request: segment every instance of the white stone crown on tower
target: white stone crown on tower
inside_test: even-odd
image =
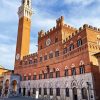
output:
[[[30,19],[31,19],[32,13],[33,12],[32,9],[32,1],[30,0],[22,0],[21,6],[19,8],[18,12],[19,18],[26,17]]]

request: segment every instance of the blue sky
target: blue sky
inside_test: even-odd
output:
[[[32,17],[31,36],[30,53],[36,52],[37,50],[37,46],[36,48],[37,43],[37,39],[38,31],[40,31],[42,29],[46,31],[50,28],[52,28],[55,24],[56,19],[60,17],[62,14],[65,18],[65,23],[73,26],[77,28],[78,28],[84,24],[86,23],[91,25],[93,26],[100,27],[100,0],[32,0],[32,4],[34,13]],[[18,23],[18,16],[17,14],[18,8],[20,5],[20,1],[22,0],[0,0],[0,65],[4,66],[6,68],[13,69],[14,67],[14,63],[16,44],[17,35]]]

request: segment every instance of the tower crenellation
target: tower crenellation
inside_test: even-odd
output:
[[[22,18],[23,16],[29,18],[30,20],[33,12],[32,9],[32,4],[31,0],[22,0],[22,3],[20,7],[19,8],[18,12],[19,18]]]
[[[64,17],[62,16],[56,20],[56,22],[57,28],[59,26],[63,26],[64,24]]]
[[[38,32],[38,37],[40,38],[44,36],[45,36],[45,34],[44,30],[40,30],[42,31]]]

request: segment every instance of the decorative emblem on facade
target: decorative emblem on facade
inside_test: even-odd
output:
[[[46,46],[49,46],[51,43],[51,39],[49,37],[46,42]]]
[[[16,60],[19,60],[20,56],[20,54],[16,54]]]

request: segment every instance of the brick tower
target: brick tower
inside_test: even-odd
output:
[[[18,64],[21,59],[23,59],[23,56],[30,54],[29,53],[30,37],[30,33],[31,23],[32,9],[32,4],[31,0],[22,0],[21,6],[19,8],[18,13],[19,19],[18,34],[17,38],[16,53],[15,62],[15,66]]]

